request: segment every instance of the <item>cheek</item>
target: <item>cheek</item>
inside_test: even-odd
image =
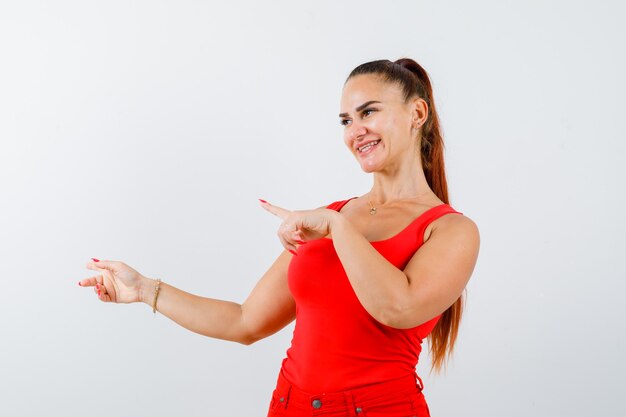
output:
[[[405,136],[410,135],[411,131],[411,123],[407,124],[406,118],[396,117],[390,119],[384,128],[386,132],[396,138],[401,138]]]
[[[396,117],[390,117],[382,118],[382,117],[372,121],[371,126],[370,124],[371,129],[382,135],[395,135],[397,132],[399,124],[402,121]]]
[[[349,148],[351,148],[351,140],[347,134],[344,134],[344,144]]]

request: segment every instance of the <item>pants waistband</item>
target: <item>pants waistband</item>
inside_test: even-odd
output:
[[[281,369],[279,375],[276,389],[274,394],[277,407],[285,409],[294,408],[311,411],[311,415],[323,414],[334,411],[343,410],[352,410],[350,414],[358,417],[362,410],[374,405],[378,406],[392,405],[404,400],[411,395],[421,394],[423,387],[423,383],[420,377],[415,373],[395,379],[339,392],[323,393],[312,393],[305,391],[294,385],[287,379]]]

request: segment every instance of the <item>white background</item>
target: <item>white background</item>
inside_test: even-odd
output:
[[[624,178],[626,111],[625,7],[621,1],[459,1],[455,2],[399,1],[315,1],[302,2],[102,1],[1,1],[0,11],[0,414],[8,416],[265,416],[280,364],[291,339],[292,326],[251,346],[206,338],[183,328],[143,304],[105,304],[76,282],[95,273],[84,267],[91,257],[124,261],[144,274],[196,294],[241,302],[282,249],[275,233],[280,221],[259,207],[257,197],[291,209],[311,208],[368,192],[371,182],[344,146],[338,115],[342,84],[354,66],[376,59],[414,58],[430,73],[445,137],[447,176],[452,206],[476,222],[481,232],[481,253],[467,292],[467,304],[457,345],[446,373],[429,375],[430,359],[426,342],[417,369],[433,416],[551,416],[624,415],[625,353]]]

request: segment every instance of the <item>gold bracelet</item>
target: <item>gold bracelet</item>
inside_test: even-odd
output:
[[[153,309],[153,313],[156,313],[156,306],[157,300],[159,293],[161,281],[161,279],[156,279],[156,286],[154,292],[154,297],[152,305]]]

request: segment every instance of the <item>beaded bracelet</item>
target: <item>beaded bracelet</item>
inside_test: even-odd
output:
[[[159,292],[160,289],[161,279],[156,279],[156,286],[154,292],[154,297],[152,305],[153,309],[153,313],[156,313],[156,305]]]

